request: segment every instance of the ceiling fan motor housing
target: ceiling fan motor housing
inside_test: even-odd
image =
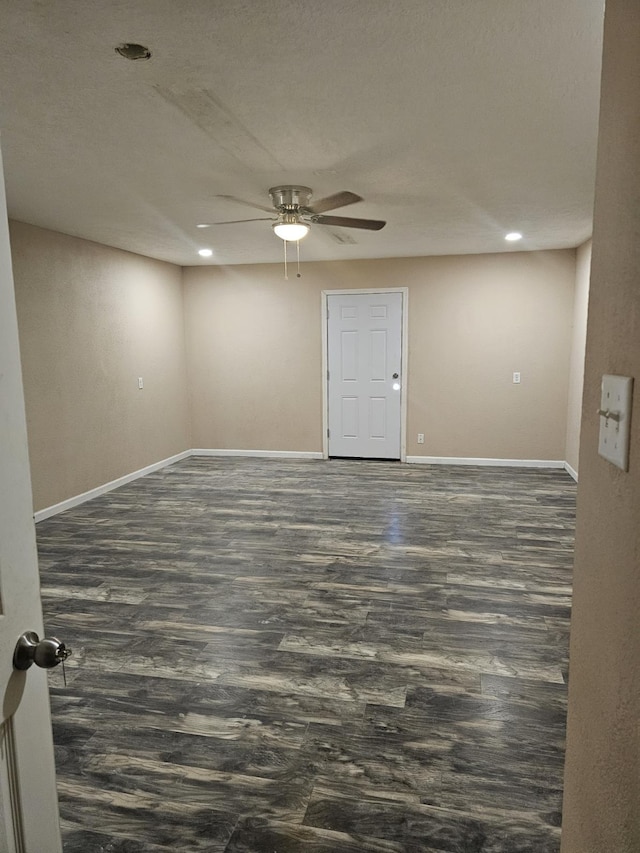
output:
[[[312,195],[312,189],[302,186],[286,185],[275,187],[269,189],[269,194],[275,208],[283,211],[295,211],[301,208],[307,207]]]

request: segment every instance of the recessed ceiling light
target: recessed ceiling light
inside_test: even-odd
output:
[[[207,248],[203,248],[203,249],[198,250],[198,254],[202,257],[210,257],[213,255],[213,251],[211,249]]]
[[[512,242],[519,241],[524,236],[519,232],[511,232],[505,235],[505,240]]]
[[[208,228],[211,227],[209,223],[200,223],[196,225],[197,228],[202,229]]]
[[[129,60],[149,60],[152,54],[150,50],[146,46],[135,43],[122,43],[115,47],[115,50],[118,54]]]

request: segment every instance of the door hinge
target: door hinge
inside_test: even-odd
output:
[[[330,430],[328,427],[327,432],[327,436],[329,439],[330,435]]]
[[[327,370],[327,380],[331,379],[330,378],[330,372],[331,371]]]

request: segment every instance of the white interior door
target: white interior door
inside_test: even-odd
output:
[[[29,630],[43,634],[24,407],[2,163],[0,158],[0,650],[0,689],[2,697],[2,713],[0,725],[0,851],[12,853],[60,853],[61,849],[48,692],[46,671],[34,666],[24,672],[13,669],[13,652],[19,636]]]
[[[329,294],[327,298],[328,430],[328,456],[397,459],[401,458],[401,436],[403,292],[361,292],[344,294]]]

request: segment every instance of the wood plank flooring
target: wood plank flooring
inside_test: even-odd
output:
[[[410,466],[382,462],[191,458],[37,525],[46,629],[72,646],[65,689],[60,668],[49,673],[65,853],[162,853],[175,850],[238,853],[359,853],[364,850],[421,853],[557,853],[559,847],[575,485],[566,473],[548,470]]]

